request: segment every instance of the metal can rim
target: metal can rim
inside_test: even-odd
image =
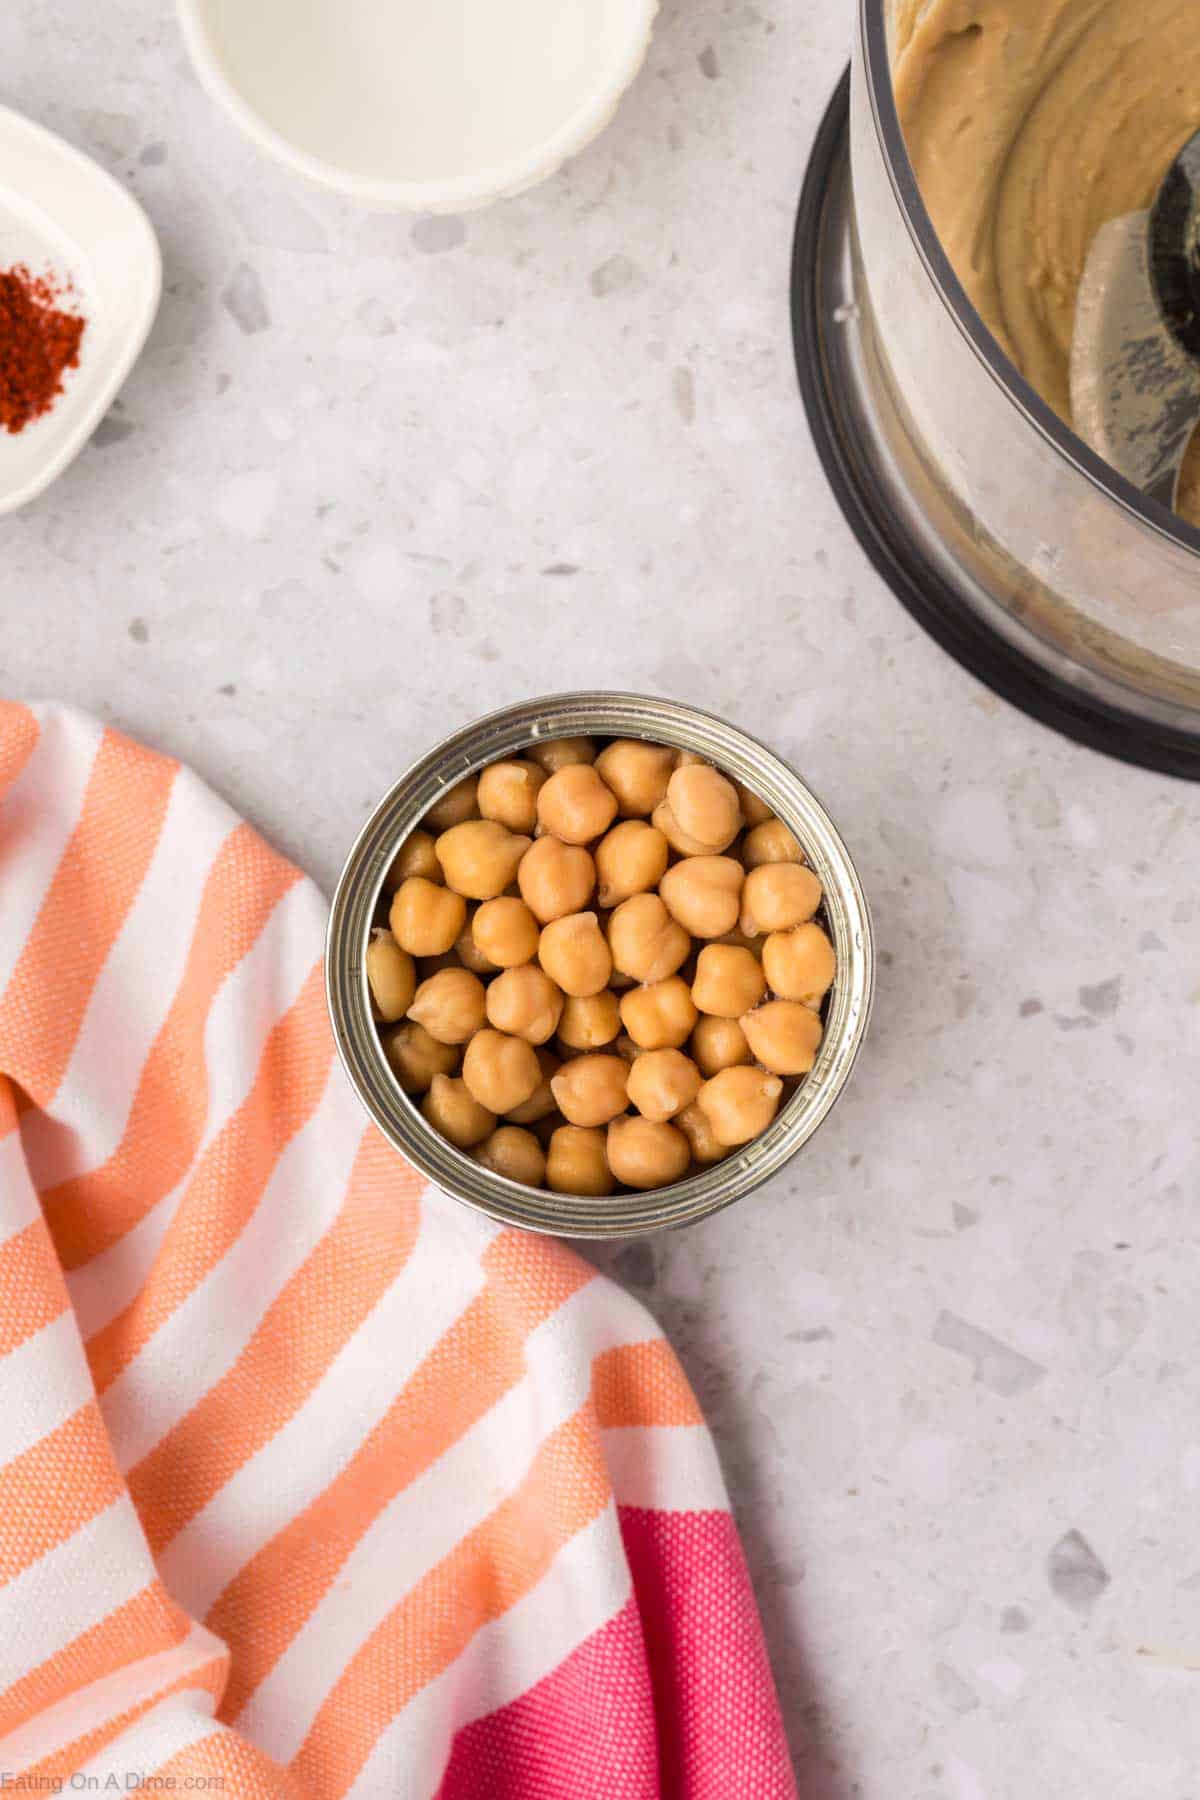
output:
[[[716,716],[681,702],[626,692],[581,692],[544,696],[503,708],[453,733],[413,763],[384,796],[356,838],[335,890],[327,934],[326,990],[335,1043],[349,1080],[365,1110],[390,1143],[433,1183],[456,1199],[502,1222],[537,1231],[581,1238],[627,1237],[694,1222],[743,1197],[779,1170],[813,1135],[846,1085],[866,1033],[873,999],[875,966],[873,930],[866,896],[849,851],[826,809],[794,770],[756,738]],[[839,963],[816,1065],[764,1134],[710,1168],[658,1190],[594,1198],[529,1188],[488,1171],[439,1135],[401,1089],[385,1057],[371,1014],[364,956],[381,888],[395,851],[444,790],[485,765],[547,739],[577,735],[637,737],[700,753],[760,796],[798,837],[825,890],[824,906]]]

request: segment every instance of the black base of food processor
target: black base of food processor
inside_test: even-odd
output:
[[[854,300],[847,282],[851,226],[849,139],[850,79],[848,70],[835,92],[818,131],[801,194],[793,247],[791,294],[793,338],[800,389],[818,454],[843,513],[870,561],[914,619],[962,665],[1002,698],[1073,740],[1132,764],[1188,779],[1200,779],[1200,740],[1149,720],[1058,677],[989,625],[954,581],[952,569],[936,560],[895,501],[896,473],[872,426],[872,409],[861,382],[840,349],[837,332]]]

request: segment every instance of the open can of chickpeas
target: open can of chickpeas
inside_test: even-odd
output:
[[[339,1055],[366,1110],[392,1144],[446,1193],[506,1223],[571,1237],[620,1237],[691,1223],[746,1195],[801,1150],[846,1084],[869,1023],[875,958],[868,905],[850,855],[827,813],[794,771],[757,741],[718,718],[677,702],[617,692],[547,696],[494,713],[446,739],[405,773],[377,807],[350,854],[334,896],[327,947],[327,996]]]

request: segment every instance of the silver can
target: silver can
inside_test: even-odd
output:
[[[574,693],[540,698],[498,711],[453,734],[414,764],[379,803],[349,855],[334,896],[327,940],[326,985],[336,1045],[349,1078],[368,1114],[394,1147],[444,1192],[496,1219],[528,1229],[574,1237],[623,1237],[691,1223],[741,1198],[780,1169],[813,1135],[847,1082],[867,1028],[875,982],[873,936],[867,902],[850,854],[824,808],[791,768],[753,738],[714,716],[680,703],[626,693]],[[487,1171],[435,1131],[400,1087],[387,1061],[371,1011],[364,960],[386,873],[399,846],[445,789],[486,765],[545,740],[576,735],[641,738],[695,752],[752,789],[795,834],[824,889],[823,913],[837,956],[837,975],[827,1003],[825,1032],[815,1066],[762,1136],[710,1168],[665,1188],[596,1198],[533,1189]]]

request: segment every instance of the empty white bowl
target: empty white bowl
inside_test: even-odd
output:
[[[14,435],[0,429],[0,515],[14,510],[39,494],[84,447],[127,375],[144,342],[157,309],[162,279],[158,245],[146,215],[128,192],[95,162],[49,131],[8,108],[0,107],[0,269],[24,262],[36,275],[51,269],[59,282],[72,284],[71,308],[87,316],[76,368],[65,372],[63,386],[48,412]]]
[[[459,212],[520,191],[549,175],[604,127],[644,59],[658,0],[178,0],[184,35],[202,82],[260,148],[309,179],[378,209]]]

